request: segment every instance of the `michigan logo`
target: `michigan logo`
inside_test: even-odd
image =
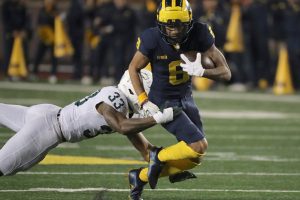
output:
[[[167,60],[168,58],[168,56],[166,55],[158,55],[157,58],[157,60]]]

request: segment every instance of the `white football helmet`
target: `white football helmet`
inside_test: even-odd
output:
[[[127,99],[130,106],[133,110],[134,113],[139,114],[143,114],[141,113],[142,111],[138,103],[138,98],[133,87],[129,74],[128,70],[126,70],[121,79],[118,85],[118,88],[123,92]],[[141,79],[146,93],[148,94],[150,90],[150,87],[152,83],[152,72],[148,70],[144,69],[142,69],[139,74]]]

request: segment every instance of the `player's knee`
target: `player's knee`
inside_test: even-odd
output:
[[[198,158],[190,158],[190,161],[196,165],[194,166],[196,166],[200,165],[201,161],[202,161],[200,157],[196,157]]]
[[[208,147],[208,143],[206,139],[205,138],[203,139],[198,141],[190,144],[189,145],[194,151],[200,154],[205,154],[206,151]]]

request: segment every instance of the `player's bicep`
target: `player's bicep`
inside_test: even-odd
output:
[[[225,58],[218,48],[213,44],[207,51],[203,53],[206,56],[210,58],[211,58],[211,59],[214,63],[216,67],[216,68],[221,67],[228,67],[227,63],[226,62]]]
[[[115,131],[120,132],[120,122],[125,119],[126,119],[126,117],[123,113],[119,112],[113,108],[113,107],[109,105],[104,102],[102,102],[102,103],[98,105],[97,110],[104,118],[108,125]]]
[[[231,73],[228,65],[224,56],[223,55],[215,45],[214,45],[210,48],[205,52],[204,51],[204,55],[210,57],[213,62],[215,66],[215,68],[211,69],[207,69],[204,74],[204,75],[206,78],[210,78],[214,80],[218,80],[229,81],[231,78]]]

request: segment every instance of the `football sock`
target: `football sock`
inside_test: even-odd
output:
[[[197,158],[202,156],[205,154],[200,154],[196,152],[191,148],[183,141],[180,142],[176,144],[165,148],[161,150],[158,154],[158,159],[163,162],[174,160],[179,160],[189,158]]]
[[[148,168],[143,168],[140,172],[139,177],[142,181],[147,182],[148,182]]]
[[[178,160],[168,161],[164,167],[162,173],[161,171],[160,177],[163,177],[178,173],[182,171],[191,169],[199,165],[200,165],[200,159],[198,158],[194,159],[184,159]],[[140,173],[139,176],[140,179],[145,182],[148,182],[148,168],[143,168]]]

